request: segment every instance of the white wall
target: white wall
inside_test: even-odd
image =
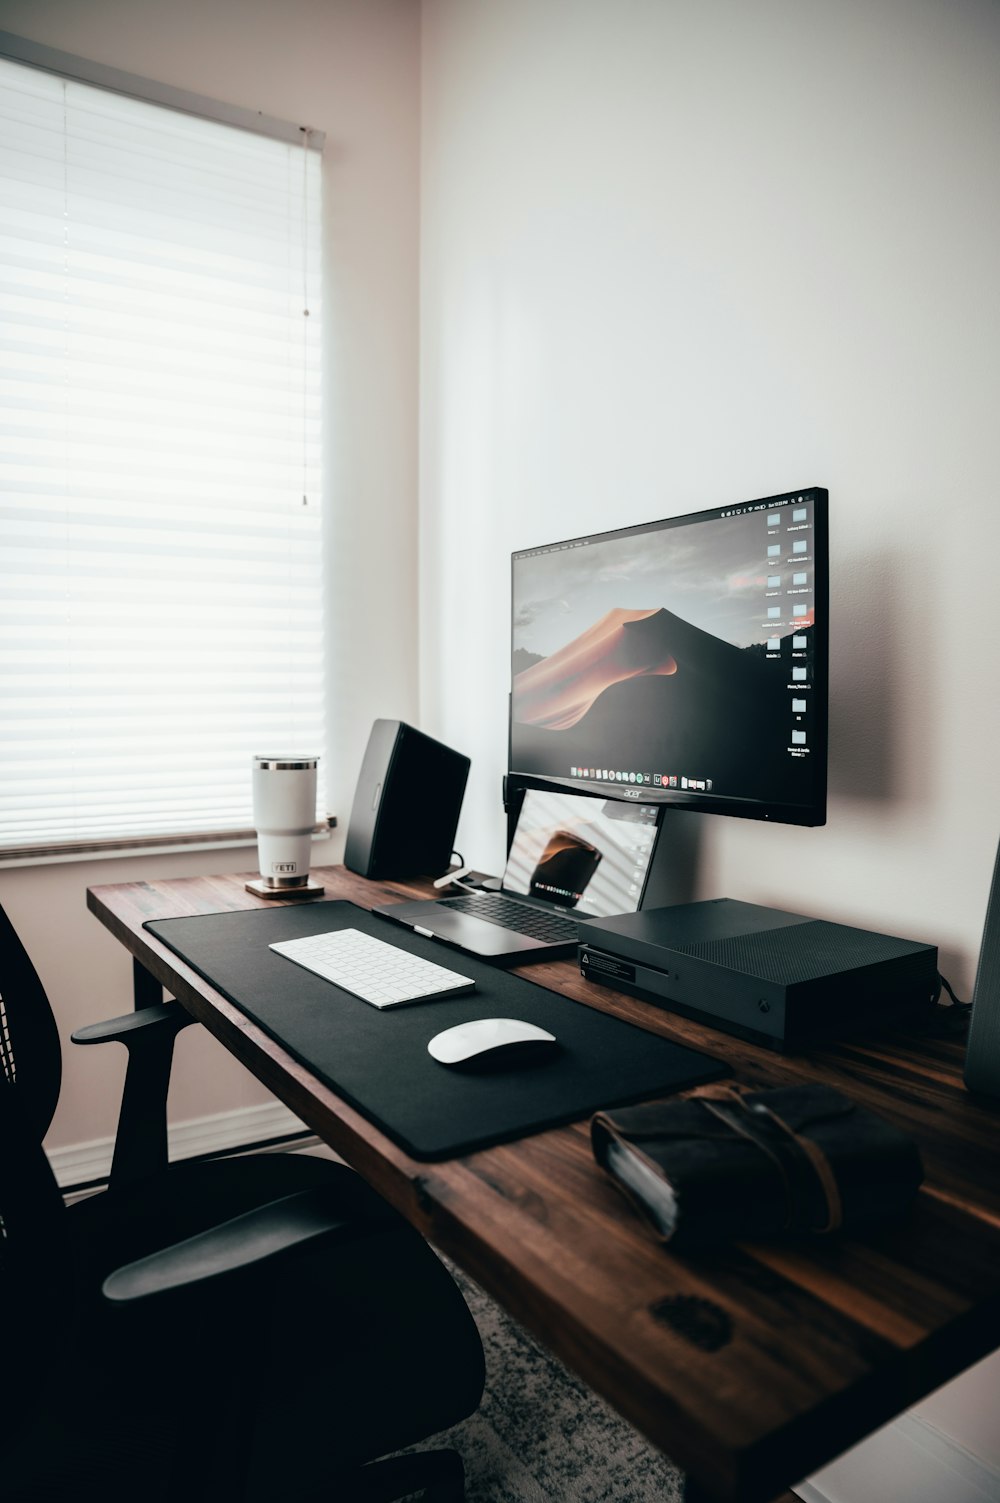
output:
[[[1000,539],[996,394],[1000,388],[1000,198],[1000,7],[985,0],[617,0],[424,0],[421,336],[421,691],[425,727],[473,755],[474,769],[458,842],[468,860],[495,868],[503,853],[498,787],[505,762],[510,550],[817,483],[831,490],[831,800],[826,828],[806,830],[676,814],[680,892],[766,902],[939,944],[943,972],[969,997],[999,830],[996,581]],[[996,1479],[995,1402],[998,1357],[916,1410],[919,1433],[946,1432],[942,1467],[964,1452]],[[903,1503],[914,1457],[901,1427],[819,1476],[811,1497]]]
[[[325,131],[324,175],[327,296],[325,308],[327,505],[336,517],[329,544],[330,614],[328,637],[330,807],[342,821],[336,839],[317,848],[317,859],[339,859],[353,789],[372,718],[380,715],[416,718],[416,615],[417,278],[419,166],[419,6],[400,0],[168,0],[0,0],[0,29],[163,82]],[[75,1026],[129,1010],[132,1004],[130,958],[85,909],[85,888],[96,883],[251,868],[254,849],[193,855],[147,857],[0,871],[0,896],[49,990],[64,1040]],[[175,1122],[265,1101],[269,1094],[199,1028],[180,1037],[169,1110]],[[67,1053],[63,1094],[46,1146],[51,1148],[107,1136],[114,1127],[125,1050],[109,1049]]]
[[[717,0],[700,6],[673,0],[506,0],[502,3],[426,0],[423,45],[421,348],[421,691],[425,727],[471,754],[475,764],[458,843],[467,859],[493,866],[503,856],[498,790],[505,759],[510,550],[817,483],[831,491],[832,565],[830,807],[827,827],[812,831],[686,814],[673,816],[692,894],[760,901],[938,943],[945,975],[968,997],[1000,826],[994,594],[1000,541],[996,440],[1000,339],[996,165],[1000,155],[1000,7],[980,0]],[[690,829],[701,831],[701,866],[691,870]]]

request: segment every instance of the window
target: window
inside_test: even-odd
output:
[[[250,765],[253,753],[320,754],[324,748],[320,406],[320,156],[312,133],[290,127],[285,141],[0,58],[0,859],[243,833],[252,828]]]

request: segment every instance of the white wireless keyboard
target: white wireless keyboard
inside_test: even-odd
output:
[[[287,941],[271,943],[270,949],[381,1010],[413,1002],[436,1000],[471,992],[475,986],[475,981],[354,928],[345,928],[328,933]]]

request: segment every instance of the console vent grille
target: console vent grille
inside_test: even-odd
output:
[[[924,946],[889,936],[861,932],[850,927],[818,920],[803,924],[727,938],[676,946],[676,951],[722,967],[783,985],[815,979],[920,952]]]

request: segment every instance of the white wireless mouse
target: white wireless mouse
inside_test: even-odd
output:
[[[434,1036],[427,1045],[428,1051],[434,1059],[445,1065],[490,1067],[520,1064],[549,1057],[559,1048],[555,1036],[535,1024],[508,1018],[490,1018],[474,1020],[454,1026]]]

